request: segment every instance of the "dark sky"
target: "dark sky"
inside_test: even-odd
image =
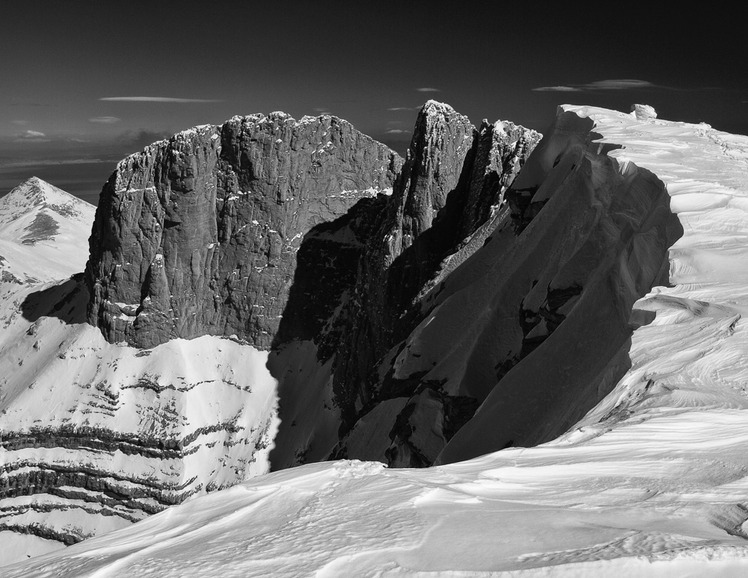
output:
[[[721,130],[748,134],[748,76],[745,71],[745,34],[742,15],[709,6],[696,11],[682,3],[577,3],[502,2],[383,0],[375,2],[337,1],[156,1],[29,0],[4,4],[0,33],[0,195],[33,174],[93,201],[119,158],[155,140],[197,124],[219,123],[234,115],[283,110],[298,118],[328,112],[349,120],[359,129],[404,153],[419,106],[431,97],[450,104],[473,121],[507,119],[542,131],[548,126],[559,103],[591,104],[628,111],[633,102],[655,105],[660,118],[708,123]]]

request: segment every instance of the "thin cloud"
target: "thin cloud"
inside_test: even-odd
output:
[[[421,106],[412,107],[408,107],[402,106],[400,107],[391,107],[386,110],[389,111],[396,112],[401,111],[413,111],[420,110]]]
[[[22,160],[7,162],[0,164],[3,169],[22,168],[38,166],[56,166],[71,165],[94,164],[110,164],[114,161],[110,159],[92,158],[76,158],[74,159],[45,159],[29,161],[27,160]]]
[[[406,134],[410,131],[408,131],[401,129],[390,129],[386,131],[386,134]]]
[[[39,131],[31,130],[27,130],[17,136],[17,142],[20,141],[46,142],[50,142],[45,133]]]
[[[110,116],[101,116],[87,119],[92,123],[107,124],[114,124],[121,121],[120,117]]]
[[[624,90],[648,88],[658,88],[658,86],[650,82],[636,79],[612,79],[593,82],[582,87],[583,89],[592,90]]]
[[[422,87],[420,88],[416,88],[416,91],[421,92],[441,92],[441,90],[437,88],[427,87]]]
[[[19,126],[24,126],[28,124],[28,121],[18,119],[20,120],[15,120],[9,121],[13,124]]]
[[[599,91],[633,90],[648,89],[659,89],[678,90],[674,88],[655,84],[647,81],[636,79],[607,79],[584,84],[552,86],[546,86],[534,88],[531,90],[541,92],[568,92]]]
[[[119,97],[104,97],[99,99],[100,101],[119,102],[143,102],[166,103],[208,103],[223,102],[222,100],[210,99],[175,98],[173,97],[141,96],[123,96]]]
[[[543,87],[532,88],[533,91],[542,92],[580,92],[583,90],[575,87],[567,86],[547,86]]]

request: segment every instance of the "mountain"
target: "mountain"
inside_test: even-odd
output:
[[[178,505],[133,526],[3,570],[6,576],[158,576],[377,575],[495,575],[505,571],[517,576],[642,575],[742,576],[748,566],[745,429],[748,334],[743,317],[748,308],[748,218],[748,137],[726,134],[706,125],[663,121],[642,107],[630,114],[583,106],[565,106],[514,182],[505,190],[489,231],[466,257],[439,261],[437,277],[415,294],[422,318],[388,360],[395,380],[423,372],[421,383],[443,378],[445,391],[477,393],[470,384],[489,384],[476,411],[436,454],[443,463],[488,451],[479,457],[425,469],[386,468],[379,463],[344,460],[290,468]],[[444,420],[434,419],[430,431],[422,432],[423,416],[441,400],[439,389],[425,386],[418,394],[425,401],[407,416],[411,429],[395,428],[392,440],[416,448],[444,432]],[[385,400],[358,420],[375,436],[377,418],[392,416],[394,402]],[[347,227],[368,237],[372,230],[357,223],[333,221],[332,234]],[[481,368],[503,358],[512,362],[487,373]],[[486,338],[492,325],[498,336]]]
[[[268,348],[277,329],[294,273],[296,257],[303,235],[317,224],[342,216],[353,204],[389,191],[402,161],[393,151],[354,129],[348,122],[329,115],[296,119],[281,113],[236,117],[219,126],[208,125],[185,131],[122,160],[102,191],[90,243],[90,259],[86,272],[86,284],[92,296],[88,320],[101,328],[109,342],[125,341],[138,347],[151,347],[175,338],[192,338],[204,335],[235,335],[262,349]]]
[[[0,536],[13,547],[4,548],[0,562],[5,563],[57,548],[127,525],[195,495],[227,487],[268,471],[269,455],[278,425],[276,382],[266,368],[268,349],[278,327],[294,276],[296,255],[305,233],[319,224],[344,217],[349,209],[380,203],[389,195],[403,160],[392,151],[330,114],[296,120],[282,112],[233,118],[218,126],[201,126],[174,135],[122,160],[104,187],[96,210],[33,178],[4,198],[0,238],[9,240],[3,288],[10,297],[0,314],[4,328],[0,345]],[[36,269],[45,273],[43,278],[31,277]]]
[[[383,452],[388,451],[395,422],[412,414],[423,386],[435,393],[425,420],[450,420],[455,431],[478,405],[478,399],[427,385],[430,381],[425,372],[402,379],[393,376],[394,357],[403,347],[403,340],[424,319],[425,299],[435,286],[485,241],[486,233],[506,203],[505,192],[540,139],[540,133],[502,121],[475,128],[467,118],[443,103],[428,101],[419,112],[407,158],[391,196],[365,214],[350,212],[347,217],[311,230],[301,245],[295,283],[270,355],[269,368],[279,382],[281,423],[271,461],[276,469],[335,456],[388,461]],[[430,456],[411,460],[399,457],[398,465],[429,465]]]
[[[85,322],[89,296],[83,281],[87,244],[94,220],[94,207],[34,177],[0,199],[0,295],[0,524],[2,564],[68,545],[90,536],[123,527],[199,492],[231,485],[267,470],[267,453],[276,425],[276,387],[265,367],[267,355],[238,340],[206,336],[190,341],[178,339],[148,350],[107,343],[99,330]]]
[[[0,199],[0,251],[3,283],[21,285],[32,282],[44,281],[64,277],[83,270],[88,257],[85,244],[95,212],[95,207],[33,176]]]
[[[418,116],[410,156],[405,160],[335,116],[294,118],[282,113],[236,117],[219,126],[200,126],[175,135],[121,161],[103,189],[94,220],[79,231],[77,247],[84,245],[81,233],[91,231],[88,258],[53,276],[46,285],[31,284],[6,312],[6,343],[0,354],[5,371],[0,422],[3,456],[0,532],[17,546],[5,556],[31,555],[125,526],[196,494],[230,486],[273,468],[329,457],[358,419],[359,395],[346,386],[373,369],[374,363],[415,321],[413,299],[466,250],[469,238],[504,204],[504,192],[541,136],[505,121],[476,127],[446,104],[429,101]],[[42,241],[24,246],[28,263],[33,261]],[[280,392],[278,399],[274,377],[284,356]],[[371,330],[380,337],[368,344],[365,332]],[[335,363],[341,367],[333,376],[327,371]],[[284,414],[278,421],[276,403]]]

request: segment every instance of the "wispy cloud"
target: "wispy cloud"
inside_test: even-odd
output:
[[[531,89],[538,92],[571,92],[594,91],[631,90],[652,89],[657,89],[678,90],[674,88],[655,84],[647,81],[636,79],[608,79],[582,84],[566,85],[544,86]]]
[[[50,142],[50,140],[45,133],[39,131],[31,130],[27,130],[17,136],[17,142]]]
[[[409,131],[401,129],[388,129],[385,134],[407,134],[410,132]]]
[[[28,124],[28,121],[18,119],[20,120],[15,120],[9,121],[13,124],[19,126],[24,126]]]
[[[398,107],[391,107],[386,110],[389,111],[395,112],[399,111],[415,111],[420,110],[421,106],[409,107],[404,106],[400,106]]]
[[[0,162],[0,166],[4,169],[20,168],[40,166],[59,166],[72,165],[95,164],[110,164],[114,162],[110,159],[94,158],[75,158],[73,159],[57,159],[23,160],[18,160],[7,162]]]
[[[421,92],[441,92],[441,90],[437,88],[429,87],[422,87],[420,88],[416,88],[416,91]]]
[[[568,86],[546,86],[542,87],[533,88],[532,90],[538,92],[580,92],[583,90],[580,88]]]
[[[173,97],[143,96],[119,96],[115,97],[104,97],[99,99],[100,101],[119,102],[144,102],[167,103],[208,103],[223,102],[222,100],[212,99],[175,98]]]
[[[120,117],[110,116],[101,116],[87,119],[92,123],[105,124],[114,124],[121,121]]]

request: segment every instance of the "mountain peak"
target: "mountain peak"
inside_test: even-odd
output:
[[[456,112],[455,109],[448,104],[436,100],[430,99],[423,106],[420,113],[429,114],[453,114]]]
[[[10,210],[15,213],[19,211],[27,211],[40,205],[57,206],[68,205],[72,207],[81,204],[90,205],[84,201],[66,192],[36,176],[32,176],[21,183],[0,199],[0,216]]]

